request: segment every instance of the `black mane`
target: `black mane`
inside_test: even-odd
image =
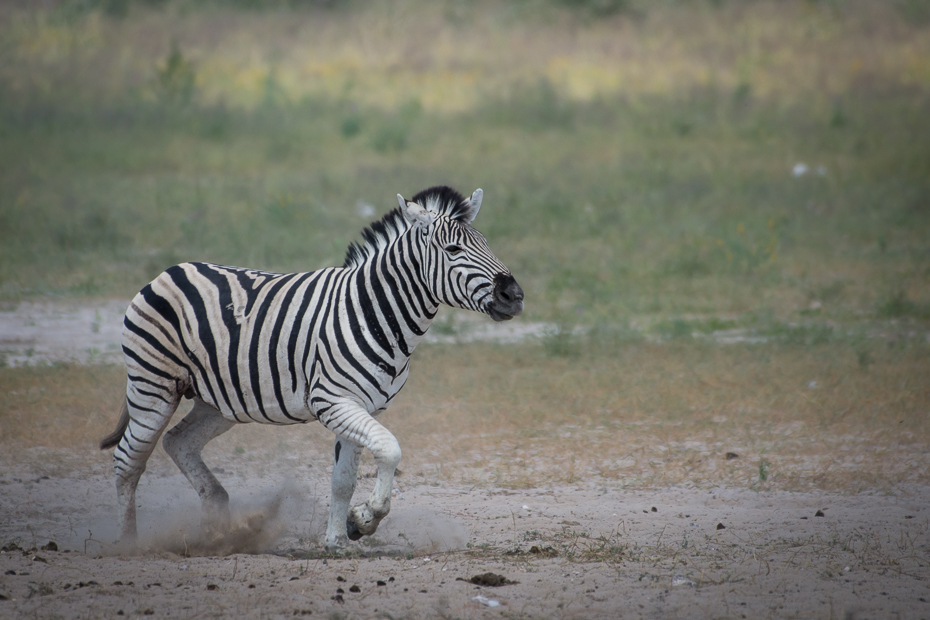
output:
[[[372,223],[362,231],[362,243],[350,243],[342,266],[347,268],[361,265],[378,250],[397,238],[410,227],[400,208],[394,208],[379,220]],[[419,192],[409,200],[450,219],[460,221],[469,211],[469,201],[458,192],[447,186],[435,186]]]
[[[468,213],[469,201],[453,188],[446,186],[433,186],[414,195],[411,201],[454,220],[459,220]]]

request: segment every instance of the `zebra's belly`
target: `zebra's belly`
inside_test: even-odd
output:
[[[308,404],[308,382],[297,383],[295,391],[282,380],[252,383],[240,381],[229,381],[224,389],[216,389],[223,386],[209,386],[197,385],[195,390],[199,398],[217,409],[229,420],[242,423],[253,422],[273,424],[299,424],[317,420],[317,415]],[[377,413],[387,408],[405,384],[410,366],[405,365],[396,375],[384,371],[374,373],[377,384],[354,383],[350,385],[334,384],[323,377],[310,377],[309,384],[319,385],[328,394],[339,395],[357,402],[370,413]]]
[[[236,381],[228,381],[223,385],[203,385],[198,380],[194,390],[199,398],[209,405],[219,410],[225,418],[233,422],[257,422],[265,424],[300,424],[315,421],[316,417],[306,405],[305,394],[305,384],[299,385],[297,391],[291,391],[289,385],[285,389],[279,384],[271,382],[266,384]]]
[[[298,412],[293,409],[284,409],[277,405],[265,405],[263,409],[237,412],[232,415],[223,415],[229,420],[239,422],[255,422],[259,423],[281,425],[300,424],[317,421],[316,417],[308,408]]]

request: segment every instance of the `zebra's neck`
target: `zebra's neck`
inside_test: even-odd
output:
[[[438,302],[432,294],[422,273],[422,255],[413,255],[395,243],[376,253],[358,269],[358,286],[364,285],[378,322],[398,354],[409,357],[425,335],[438,311]]]

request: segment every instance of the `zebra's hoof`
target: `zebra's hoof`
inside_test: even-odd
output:
[[[136,547],[138,540],[137,531],[134,525],[132,528],[124,528],[120,538],[117,542],[122,548],[132,548]]]
[[[109,549],[119,555],[130,556],[138,555],[141,551],[137,543],[137,539],[125,539],[121,538],[114,543]]]
[[[324,549],[326,553],[337,554],[344,554],[347,550],[347,541],[346,537],[339,537],[334,540],[327,540],[324,545]]]
[[[347,534],[350,540],[357,540],[363,536],[367,536],[373,534],[376,530],[382,518],[387,514],[386,509],[382,515],[376,515],[371,509],[367,503],[354,506],[349,512],[347,519]]]

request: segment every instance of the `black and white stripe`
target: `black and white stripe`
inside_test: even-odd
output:
[[[318,420],[337,435],[331,518],[326,544],[337,547],[346,534],[352,538],[371,533],[389,508],[390,478],[401,455],[395,438],[374,418],[387,407],[406,381],[409,359],[442,304],[488,313],[494,320],[506,320],[523,311],[523,291],[471,224],[480,207],[483,192],[477,190],[469,200],[446,186],[421,191],[408,202],[399,196],[399,206],[363,232],[363,242],[349,246],[344,265],[306,273],[281,274],[205,263],[185,263],[169,268],[140,291],[129,306],[124,321],[123,347],[128,373],[127,398],[119,427],[100,447],[116,446],[114,458],[125,538],[135,537],[135,488],[147,459],[182,397],[195,398],[195,410],[166,436],[166,449],[201,493],[206,513],[223,520],[226,494],[198,456],[204,444],[236,423],[292,424]],[[369,501],[346,514],[355,476],[354,465],[339,465],[342,442],[356,450],[371,449],[379,465],[379,482]]]

